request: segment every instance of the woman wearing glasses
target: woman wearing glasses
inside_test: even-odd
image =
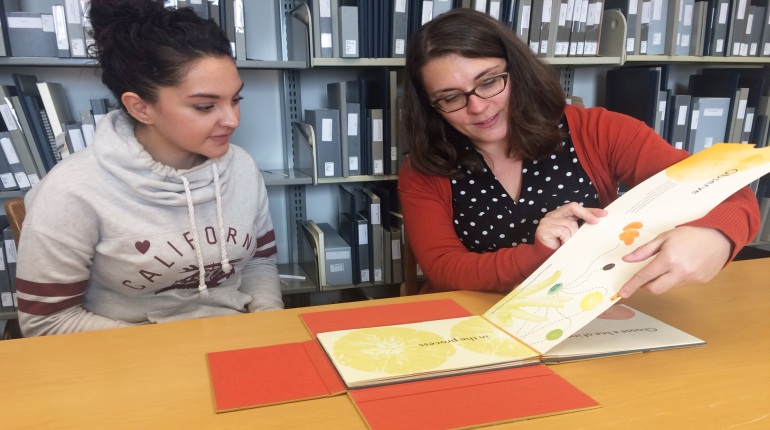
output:
[[[407,53],[401,131],[410,151],[399,175],[399,192],[407,232],[416,258],[428,281],[422,292],[465,289],[507,292],[526,278],[577,230],[580,222],[597,223],[607,213],[602,209],[616,198],[619,181],[631,187],[689,155],[672,147],[641,121],[600,108],[585,109],[566,104],[558,78],[551,67],[541,62],[512,30],[486,15],[469,9],[455,9],[423,25],[413,36]],[[724,202],[703,218],[668,231],[624,257],[628,263],[654,259],[621,288],[621,297],[628,297],[640,287],[659,294],[683,282],[708,282],[757,232],[759,220],[756,199],[747,187]]]

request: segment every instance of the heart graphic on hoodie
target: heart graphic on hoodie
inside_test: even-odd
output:
[[[144,241],[137,241],[135,244],[136,249],[141,253],[144,254],[149,250],[150,246],[150,242],[146,240]]]

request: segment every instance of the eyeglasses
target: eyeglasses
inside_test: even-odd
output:
[[[466,92],[460,92],[448,95],[433,101],[432,106],[437,109],[446,113],[454,112],[465,108],[468,104],[470,95],[475,95],[480,98],[487,99],[495,96],[501,93],[506,87],[509,73],[505,72],[486,79],[471,90]]]

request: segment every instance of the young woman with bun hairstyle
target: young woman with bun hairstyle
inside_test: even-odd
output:
[[[242,82],[232,57],[229,41],[214,21],[201,19],[190,8],[166,8],[161,0],[90,0],[89,13],[94,43],[88,51],[100,65],[102,81],[116,99],[118,107],[97,123],[94,144],[63,159],[25,197],[26,214],[18,249],[17,280],[19,321],[24,336],[58,334],[283,308],[276,262],[276,244],[264,182],[250,154],[229,141],[239,123]]]

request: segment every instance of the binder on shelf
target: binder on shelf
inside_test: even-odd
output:
[[[57,149],[62,159],[72,154],[66,144],[66,133],[65,125],[75,121],[71,113],[64,88],[62,84],[57,82],[37,82],[38,90],[46,113],[57,144]]]
[[[3,245],[0,250],[0,308],[4,312],[12,312],[16,310],[15,289],[13,285],[15,282],[15,270],[12,280],[11,275],[11,268],[6,254],[5,237],[4,230],[10,230],[7,218],[5,215],[0,215],[0,233],[3,237]]]
[[[762,37],[762,32],[766,22],[767,22],[766,11],[768,4],[767,0],[751,0],[749,7],[749,16],[747,23],[746,41],[748,45],[748,56],[756,57],[760,55],[761,50],[760,46]]]
[[[392,104],[396,95],[391,92],[391,74],[387,67],[379,67],[359,71],[359,99],[361,104],[362,112],[367,112],[369,120],[364,130],[368,139],[364,141],[371,145],[371,152],[364,152],[371,157],[371,169],[366,173],[376,175],[388,175],[393,173],[391,169],[392,165],[386,157],[391,154],[392,142],[391,128],[393,115]]]
[[[16,181],[16,178],[13,171],[11,169],[10,163],[5,154],[4,151],[0,150],[0,191],[8,191],[19,190],[19,185]],[[0,133],[0,141],[2,141],[4,131],[3,133]]]
[[[366,199],[361,190],[351,185],[341,185],[338,190],[339,198],[340,235],[345,231],[343,237],[355,251],[353,254],[354,266],[353,284],[371,282],[371,258],[369,239],[370,231],[369,218],[369,210],[367,206]]]
[[[40,178],[44,177],[50,168],[55,162],[52,154],[49,149],[47,141],[43,143],[43,146],[38,146],[35,133],[32,128],[33,126],[26,116],[23,110],[22,103],[18,95],[9,98],[14,110],[15,116],[24,135],[26,141],[35,163]]]
[[[322,284],[322,290],[332,287],[348,286],[352,285],[352,271],[351,246],[346,242],[342,238],[336,230],[329,223],[317,223],[317,227],[323,232],[323,260],[325,276],[325,283]]]
[[[587,23],[587,19],[589,0],[575,0],[575,4],[573,14],[572,27],[569,40],[569,56],[582,56],[584,53],[584,48]]]
[[[25,191],[30,189],[33,185],[30,181],[18,156],[10,135],[9,131],[0,131],[0,150],[2,148],[3,162],[7,164],[10,173],[13,177],[15,183],[19,190]],[[6,185],[6,179],[4,178],[2,182]],[[5,169],[5,164],[2,168]]]
[[[311,24],[308,28],[312,31],[313,53],[313,57],[318,58],[330,58],[334,57],[333,29],[331,0],[303,0],[309,8]]]
[[[602,0],[589,0],[586,28],[585,44],[583,56],[594,56],[599,55],[599,45],[604,9],[602,6]]]
[[[11,281],[5,255],[4,245],[0,251],[0,311],[5,312],[12,312],[16,309],[14,305],[12,288],[11,287]],[[7,229],[7,220],[4,221],[5,227]]]
[[[52,12],[54,29],[54,33],[56,38],[57,50],[57,56],[61,58],[70,58],[70,52],[69,39],[67,25],[67,20],[63,4],[54,4],[52,7]]]
[[[52,13],[25,12],[19,11],[6,11],[8,31],[10,41],[11,55],[15,57],[58,57],[59,53],[58,49],[54,23]]]
[[[693,4],[692,21],[690,32],[690,45],[688,53],[682,55],[699,56],[706,55],[705,50],[707,45],[706,40],[706,36],[710,22],[708,17],[709,9],[709,0],[695,0]]]
[[[749,143],[752,135],[752,130],[754,126],[755,112],[755,108],[751,107],[747,107],[744,121],[743,128],[740,139],[740,143]]]
[[[108,113],[109,109],[109,100],[105,98],[98,98],[96,99],[90,99],[91,112],[94,118],[94,125],[98,124],[99,121]]]
[[[358,58],[360,41],[359,36],[358,5],[346,5],[345,0],[341,0],[342,4],[339,8],[338,32],[339,36],[339,47],[341,58]]]
[[[34,186],[44,176],[45,171],[34,144],[31,148],[27,138],[18,120],[12,104],[12,97],[15,97],[15,88],[10,86],[0,85],[0,116],[2,120],[1,128],[9,133],[11,141],[20,160],[29,182]]]
[[[770,2],[766,6],[766,15],[765,19],[761,21],[762,23],[762,30],[760,39],[759,56],[765,57],[770,56]]]
[[[13,73],[12,76],[18,96],[18,100],[21,110],[16,109],[17,114],[20,118],[25,118],[27,121],[19,120],[22,125],[26,122],[30,127],[35,144],[45,163],[47,173],[61,158],[56,148],[56,142],[51,140],[46,130],[44,121],[40,114],[43,109],[43,103],[37,85],[38,81],[36,75],[30,75],[17,73]]]
[[[286,60],[281,53],[281,49],[274,36],[278,32],[275,14],[278,13],[273,9],[277,6],[271,5],[267,2],[260,2],[246,1],[242,2],[243,12],[243,39],[242,44],[245,50],[245,58],[249,60],[274,61]],[[265,13],[265,8],[269,8],[271,13]]]
[[[369,170],[372,175],[385,175],[384,144],[384,130],[385,128],[383,114],[383,109],[367,109],[367,117],[369,125],[368,130],[368,147],[370,150],[371,158],[369,162],[371,166]]]
[[[541,29],[543,22],[544,11],[546,3],[550,4],[550,0],[532,0],[532,5],[528,43],[532,52],[538,55],[540,51],[541,37]],[[550,9],[547,14],[550,18]]]
[[[245,26],[244,0],[234,0],[232,6],[233,15],[232,16],[232,23],[228,20],[228,26],[233,26],[235,49],[235,56],[236,60],[248,60],[247,53]],[[229,10],[230,6],[228,5],[228,17],[229,19]],[[228,3],[233,0],[226,0]]]
[[[72,154],[86,147],[85,139],[82,130],[82,124],[79,122],[72,122],[64,125],[65,131],[65,136],[68,149],[69,153]]]
[[[742,56],[742,50],[746,28],[748,3],[748,0],[734,0],[731,8],[727,31],[727,41],[726,56]]]
[[[670,108],[669,122],[669,143],[678,149],[688,150],[686,145],[689,127],[691,96],[686,94],[671,95],[669,104]]]
[[[559,13],[561,4],[560,0],[544,0],[543,5],[543,9],[541,17],[540,35],[539,52],[536,54],[541,57],[553,57],[555,53],[555,49],[559,18]]]
[[[89,146],[93,144],[95,129],[94,117],[90,109],[83,109],[79,111],[81,130],[83,135],[84,141],[85,146]]]
[[[87,2],[83,2],[82,7],[80,0],[65,0],[64,4],[64,8],[66,19],[67,32],[70,56],[74,58],[86,58],[86,43],[85,39],[86,35],[84,31],[84,12],[83,8]]]
[[[646,55],[648,52],[648,40],[650,32],[650,27],[652,11],[652,0],[640,0],[641,5],[641,9],[639,17],[639,24],[640,28],[639,33],[639,55]]]
[[[525,44],[529,44],[531,24],[531,12],[533,9],[532,0],[521,0],[513,2],[516,4],[512,7],[515,9],[513,21],[514,23],[513,29],[519,37]]]
[[[730,99],[719,97],[692,97],[690,134],[688,145],[688,150],[692,155],[717,143],[724,142],[727,130],[728,118],[727,114],[730,108]]]
[[[729,41],[728,38],[729,36],[728,31],[731,13],[731,0],[716,0],[716,4],[714,8],[713,30],[711,40],[711,44],[708,51],[708,55],[715,56],[727,56],[729,51],[728,46]]]
[[[384,281],[384,276],[383,269],[384,265],[383,256],[383,236],[382,215],[380,201],[379,197],[366,187],[358,186],[357,188],[365,198],[366,216],[369,222],[369,247],[370,257],[371,279],[372,283],[381,285]]]
[[[305,109],[304,122],[312,126],[315,133],[315,146],[317,167],[316,168],[319,177],[342,177],[342,171],[341,166],[342,162],[340,132],[340,124],[339,111],[335,109]]]
[[[316,141],[314,129],[311,125],[299,122],[292,122],[293,131],[292,134],[293,139],[294,165],[295,170],[306,174],[311,177],[314,185],[318,183],[318,177],[316,155]]]
[[[218,12],[220,23],[220,27],[225,33],[230,43],[232,52],[233,58],[237,60],[237,49],[236,42],[237,40],[235,30],[235,0],[219,0],[218,7],[219,5]]]
[[[609,70],[606,75],[605,107],[610,110],[626,114],[644,122],[651,128],[655,129],[655,122],[659,93],[664,84],[663,69],[659,67],[623,67]]]
[[[5,5],[9,2],[5,1],[0,1],[0,57],[5,57],[11,55],[10,41],[8,30],[6,10],[19,10],[18,0],[13,0],[15,4],[8,7]]]
[[[8,271],[8,275],[10,279],[12,299],[14,308],[18,308],[18,303],[16,285],[17,250],[15,241],[10,227],[7,227],[2,230],[2,234],[4,243],[5,259]]]
[[[554,25],[555,33],[552,57],[563,57],[569,55],[570,37],[572,26],[575,0],[567,0],[569,1],[560,2],[558,8],[556,18]]]
[[[501,0],[489,0],[486,8],[485,13],[498,20],[500,20],[501,16]]]
[[[625,43],[624,43],[626,55],[639,55],[641,25],[639,5],[641,4],[641,0],[605,0],[603,9],[606,10],[616,9],[620,11],[626,19],[627,25],[627,31]]]
[[[669,37],[667,33],[667,25],[668,13],[667,4],[662,0],[651,0],[651,14],[649,22],[649,30],[647,40],[647,46],[646,55],[661,55],[665,54],[665,46]],[[679,0],[670,0],[675,4]]]
[[[298,263],[308,277],[319,290],[325,281],[325,274],[323,270],[324,265],[319,260],[319,256],[322,256],[321,244],[322,244],[321,230],[310,220],[304,222],[297,220],[298,242]]]
[[[694,0],[672,0],[668,2],[668,9],[666,27],[667,39],[664,45],[664,55],[689,55],[693,24],[693,14]]]
[[[405,58],[408,32],[408,2],[405,0],[392,0],[390,4],[389,16],[391,24],[390,30],[391,34],[390,43],[389,57],[394,58]]]
[[[359,132],[360,106],[358,102],[358,82],[354,81],[327,83],[327,94],[328,108],[339,111],[340,128],[341,165],[342,177],[361,174],[360,166],[361,156],[361,137]]]

